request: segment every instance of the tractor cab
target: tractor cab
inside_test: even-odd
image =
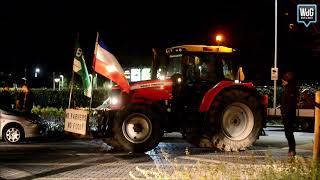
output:
[[[234,57],[234,49],[222,46],[214,46],[192,45],[183,45],[166,49],[166,53],[168,56],[167,70],[166,74],[166,78],[170,78],[176,74],[181,74],[185,80],[190,81],[205,81],[218,82],[222,80],[236,80],[236,67],[232,61]]]
[[[224,80],[228,81],[243,80],[237,73],[241,72],[243,78],[243,72],[237,67],[238,62],[234,63],[235,56],[234,49],[223,46],[187,45],[183,45],[166,49],[167,59],[167,64],[163,76],[167,79],[172,79],[176,86],[174,96],[179,96],[183,99],[188,99],[188,101],[183,102],[184,106],[194,109],[198,109],[204,94],[218,83]],[[186,98],[188,97],[192,97],[194,98]]]

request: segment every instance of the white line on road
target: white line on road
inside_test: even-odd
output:
[[[153,161],[150,161],[150,163],[143,163],[129,164],[120,162],[102,163],[87,163],[83,162],[75,163],[37,163],[8,163],[0,164],[2,166],[82,166],[80,165],[89,166],[98,166],[96,165],[103,166],[121,166],[125,165],[126,167],[129,166],[156,166]],[[173,166],[173,164],[171,163],[162,163],[158,165],[161,166]],[[195,164],[193,163],[186,163],[180,165],[185,165],[190,166]],[[177,165],[179,164],[174,164]]]

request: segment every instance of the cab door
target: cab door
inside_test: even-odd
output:
[[[218,83],[220,78],[218,77],[217,72],[219,70],[218,65],[215,59],[211,55],[207,54],[190,54],[185,57],[183,63],[183,77],[185,77],[185,102],[185,106],[194,111],[198,111],[203,98],[205,93],[215,85]]]

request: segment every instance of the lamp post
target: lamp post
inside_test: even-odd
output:
[[[219,47],[220,45],[221,40],[222,42],[223,36],[222,35],[216,35],[216,41],[218,45]]]
[[[274,43],[275,41],[274,57],[274,68],[277,69],[277,0],[275,0],[275,38]],[[276,101],[277,91],[277,80],[275,80],[279,77],[275,78],[274,83],[274,93],[273,102],[273,106],[274,110],[276,107],[276,103],[277,105]]]
[[[40,72],[40,68],[37,67],[35,70],[35,77],[38,77],[38,75]]]
[[[53,82],[52,80],[53,84],[53,90],[55,90],[55,72],[51,73],[54,75],[52,76],[53,78],[52,77]]]
[[[24,71],[25,76],[24,78],[24,82],[26,85],[27,81],[27,68],[25,68]]]
[[[58,87],[60,91],[60,78],[55,78],[54,81],[55,83],[59,83],[59,86]]]
[[[58,76],[61,78],[61,86],[63,90],[64,87],[64,76],[62,75]]]
[[[97,89],[97,83],[98,79],[97,78],[97,74],[95,74],[95,77],[93,79],[93,85],[94,89]]]

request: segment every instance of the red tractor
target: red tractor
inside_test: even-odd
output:
[[[131,89],[129,94],[122,92],[119,88],[112,90],[107,106],[107,112],[105,116],[105,127],[108,137],[105,141],[115,147],[124,149],[133,152],[144,152],[155,148],[161,140],[164,132],[181,132],[184,138],[189,142],[196,146],[213,148],[218,150],[227,151],[238,151],[244,149],[253,144],[260,134],[265,123],[265,106],[263,102],[263,96],[258,93],[252,83],[242,83],[244,75],[241,68],[234,66],[232,61],[234,49],[222,46],[184,45],[166,49],[166,62],[158,75],[159,79],[138,82],[130,84]],[[153,71],[154,78],[157,71]],[[156,64],[154,69],[159,69]]]

